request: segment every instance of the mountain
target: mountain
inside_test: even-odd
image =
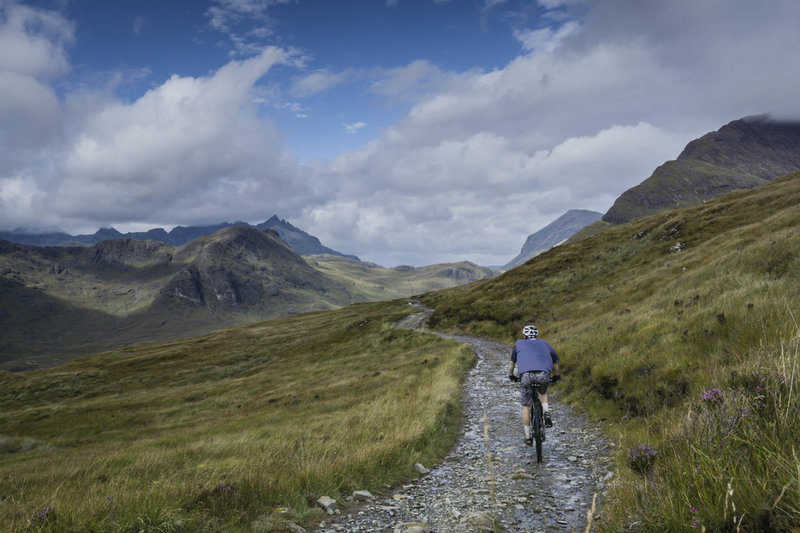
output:
[[[430,290],[450,287],[493,276],[492,270],[466,262],[417,268],[407,267],[385,268],[340,255],[320,254],[301,257],[274,230],[232,225],[179,246],[130,238],[107,239],[91,246],[41,247],[0,241],[0,368],[19,370],[54,364],[85,354],[143,342],[167,340],[195,335],[235,325],[312,311],[337,308],[351,303],[404,297]]]
[[[270,219],[256,226],[259,230],[265,228],[275,230],[286,243],[300,255],[328,254],[345,257],[356,260],[360,260],[357,256],[344,254],[322,245],[318,238],[311,235],[295,227],[286,221],[278,218],[277,215],[273,215]]]
[[[175,246],[179,246],[201,237],[213,234],[223,229],[236,226],[254,227],[246,222],[239,221],[232,223],[227,222],[206,226],[177,226],[168,232],[162,228],[151,229],[145,232],[131,232],[123,234],[113,228],[102,228],[93,234],[77,235],[55,232],[38,234],[28,233],[20,229],[0,233],[0,239],[15,243],[39,246],[90,245],[106,240],[122,238],[157,241]],[[258,229],[273,229],[300,255],[319,254],[329,254],[358,259],[356,256],[347,255],[324,246],[317,238],[273,215],[269,220],[254,226]]]
[[[434,290],[448,288],[492,277],[499,273],[487,267],[483,267],[467,261],[457,263],[439,264],[417,267],[407,265],[387,268],[371,263],[363,262],[339,256],[325,255],[305,256],[307,262],[328,276],[348,286],[368,300],[381,300],[397,298],[405,298]]]
[[[48,364],[83,354],[128,344],[189,336],[237,324],[317,310],[334,308],[365,299],[361,295],[310,266],[272,230],[240,226],[232,226],[177,247],[154,241],[142,241],[130,238],[106,240],[88,247],[38,247],[0,241],[0,362],[17,369],[42,363]]]
[[[601,220],[614,224],[625,223],[634,218],[672,209],[696,205],[710,199],[719,197],[732,191],[758,187],[778,177],[800,170],[800,122],[777,121],[762,115],[733,121],[719,129],[689,143],[677,159],[666,163],[657,168],[652,175],[640,184],[624,192]]]
[[[592,210],[570,210],[548,225],[535,233],[529,235],[524,244],[519,255],[503,266],[501,270],[509,270],[524,263],[533,257],[564,241],[585,227],[599,220],[603,215]]]

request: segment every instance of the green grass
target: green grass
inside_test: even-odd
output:
[[[356,306],[235,328],[198,338],[119,350],[24,374],[0,373],[0,524],[13,531],[159,531],[278,530],[286,517],[309,525],[321,519],[312,501],[323,494],[340,499],[354,489],[379,490],[412,475],[414,462],[433,463],[451,446],[459,427],[459,384],[472,360],[470,350],[432,336],[396,329],[390,324],[410,311],[404,301]],[[562,356],[563,397],[601,420],[616,442],[618,475],[596,525],[606,531],[682,531],[705,527],[707,531],[800,531],[800,476],[797,378],[800,299],[800,173],[755,190],[736,193],[695,207],[651,216],[554,249],[497,278],[424,295],[423,302],[435,308],[431,326],[513,342],[524,324],[533,321]],[[658,451],[648,468],[632,469],[626,451],[645,444]],[[702,400],[705,391],[721,390],[719,401]]]
[[[75,360],[55,368],[19,374],[0,373],[0,522],[5,530],[87,531],[173,531],[277,529],[285,518],[302,522],[321,519],[312,501],[324,494],[340,500],[358,488],[377,492],[412,476],[414,462],[432,464],[445,454],[459,431],[459,385],[473,357],[469,349],[431,335],[396,329],[391,324],[410,311],[406,303],[353,305],[341,311],[313,313],[229,330],[189,340],[134,347]],[[36,517],[50,508],[56,511],[46,524]]]
[[[612,492],[604,527],[609,531],[626,529],[682,531],[691,526],[686,509],[703,508],[702,524],[712,531],[731,529],[729,501],[727,517],[724,507],[727,484],[731,479],[742,531],[764,531],[800,528],[800,465],[797,454],[797,395],[781,390],[780,407],[737,419],[732,429],[697,406],[702,394],[715,386],[725,392],[730,411],[748,399],[741,389],[752,372],[781,377],[793,385],[800,310],[800,174],[791,175],[756,190],[740,192],[691,208],[655,215],[549,251],[498,278],[424,296],[423,302],[437,309],[431,319],[432,327],[483,335],[509,343],[518,337],[524,323],[533,322],[562,355],[565,398],[609,423],[609,432],[618,442],[620,472],[629,472]],[[687,492],[687,477],[698,465],[690,448],[676,443],[693,441],[700,430],[711,442],[740,443],[702,451],[715,461],[705,490],[697,493]],[[644,443],[659,449],[657,465],[645,480],[629,471],[625,450]],[[741,441],[757,442],[742,460]]]
[[[622,468],[624,482],[617,487],[614,496],[619,504],[612,507],[611,523],[633,525],[645,530],[680,531],[705,527],[710,531],[796,531],[800,520],[800,462],[798,458],[798,437],[800,429],[798,390],[795,380],[800,370],[800,337],[795,336],[776,357],[772,351],[756,352],[730,366],[728,375],[714,381],[726,384],[716,392],[689,399],[682,408],[665,411],[645,423],[646,427],[638,430],[642,438],[655,439],[659,453],[651,472],[641,473]]]

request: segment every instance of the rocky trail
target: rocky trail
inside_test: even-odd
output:
[[[385,496],[370,498],[367,492],[365,502],[351,505],[319,524],[319,532],[391,532],[404,533],[486,531],[550,532],[555,531],[586,531],[587,515],[597,494],[598,505],[613,476],[611,452],[613,446],[596,425],[557,400],[557,386],[553,386],[550,401],[555,426],[547,431],[542,464],[536,463],[535,448],[524,445],[518,387],[506,379],[510,348],[502,344],[472,337],[448,337],[472,345],[477,355],[477,363],[468,375],[463,392],[466,421],[457,443],[442,463],[408,484],[396,487]],[[400,327],[420,327],[428,313],[424,311],[410,316],[400,323]],[[592,519],[601,518],[599,509]]]

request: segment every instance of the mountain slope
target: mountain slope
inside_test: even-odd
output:
[[[245,322],[341,306],[364,298],[310,266],[271,230],[234,226],[178,247],[156,242],[125,239],[104,241],[90,247],[35,247],[0,241],[0,347],[0,360],[17,368],[21,358],[27,364],[52,363],[90,352],[131,343],[183,337]]]
[[[316,255],[302,259],[274,230],[232,226],[177,247],[158,242],[126,238],[103,241],[90,247],[37,247],[0,241],[0,368],[19,370],[61,362],[85,354],[135,343],[156,341],[196,335],[234,325],[318,310],[330,309],[356,302],[384,300],[467,283],[493,275],[492,270],[468,263],[387,269],[342,256]]]
[[[602,214],[592,211],[575,209],[568,211],[560,217],[540,230],[528,236],[519,254],[501,269],[508,270],[522,264],[535,256],[564,241],[585,227],[595,222],[601,218]]]
[[[266,228],[276,231],[285,242],[295,251],[300,255],[328,254],[345,257],[352,259],[359,260],[356,256],[344,254],[322,245],[319,239],[292,225],[285,220],[279,219],[275,214],[270,219],[256,226],[257,228],[262,229]]]
[[[374,264],[331,255],[316,255],[304,257],[307,262],[331,278],[349,287],[364,299],[369,301],[399,298],[405,298],[434,290],[448,288],[492,277],[496,272],[489,268],[480,266],[466,261],[458,263],[436,264],[422,267],[402,266],[387,268]]]
[[[621,224],[634,218],[652,214],[666,210],[695,205],[710,199],[719,197],[733,191],[758,187],[780,176],[800,170],[800,122],[782,122],[759,116],[736,120],[721,128],[689,143],[677,159],[659,166],[652,175],[640,184],[624,192],[602,218],[606,223]]]

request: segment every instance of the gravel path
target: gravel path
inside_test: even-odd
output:
[[[457,444],[445,460],[420,478],[395,489],[389,497],[376,498],[362,505],[355,505],[319,525],[318,531],[387,532],[411,533],[481,531],[585,531],[594,494],[600,500],[612,476],[611,444],[603,435],[597,426],[550,395],[554,427],[548,430],[541,465],[536,462],[535,449],[524,445],[518,387],[506,378],[510,347],[501,344],[473,337],[450,337],[473,346],[478,357],[475,367],[469,372],[464,389],[465,425]],[[410,316],[399,324],[403,327],[419,327],[429,313],[423,312]],[[488,429],[489,455],[485,436]]]

